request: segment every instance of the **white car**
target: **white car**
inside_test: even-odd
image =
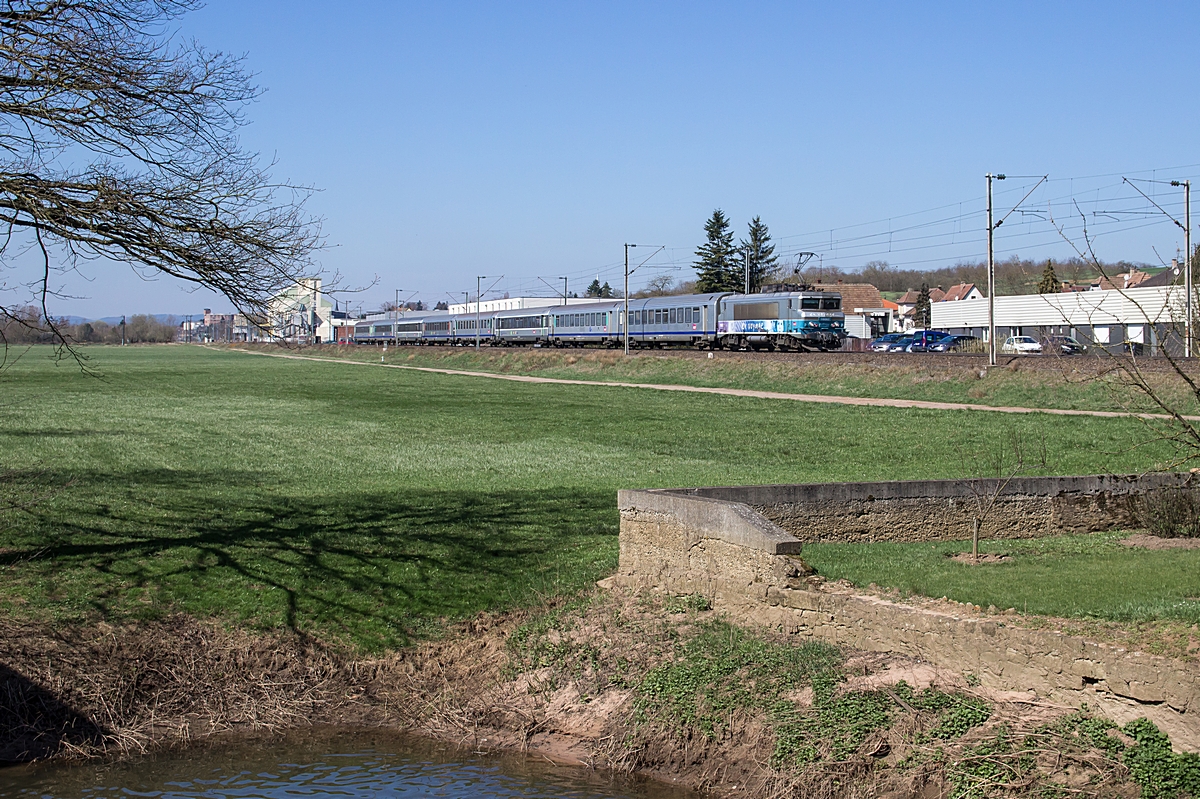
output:
[[[1038,354],[1042,353],[1043,349],[1042,345],[1035,339],[1029,336],[1010,336],[1003,343],[1001,347],[1001,352],[1005,354]]]

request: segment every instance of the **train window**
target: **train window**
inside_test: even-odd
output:
[[[820,310],[820,298],[816,297],[801,297],[801,310]]]
[[[826,298],[821,300],[821,308],[824,310],[839,310],[841,306],[841,298]]]
[[[700,311],[700,307],[693,307],[692,310],[692,318],[693,322],[698,324],[701,320]]]
[[[680,308],[676,310],[677,317],[676,315],[677,322],[682,324],[684,321],[684,308]]]
[[[672,308],[668,310],[668,324],[674,324],[676,321],[676,309]]]

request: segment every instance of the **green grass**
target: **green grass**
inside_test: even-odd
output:
[[[1003,406],[1118,411],[1133,409],[1160,412],[1140,395],[1121,385],[1117,375],[1101,373],[1112,367],[1112,361],[1090,357],[1016,360],[1014,368],[993,368],[981,379],[977,358],[969,368],[958,356],[885,357],[842,363],[785,356],[752,362],[719,351],[712,360],[651,351],[636,352],[630,359],[617,352],[597,350],[524,350],[424,347],[388,349],[387,363],[597,381],[678,384],[838,396],[890,398]],[[1165,371],[1150,370],[1146,379],[1184,413],[1200,413],[1200,404],[1184,382]],[[308,348],[303,354],[379,362],[381,349],[374,347]]]
[[[829,579],[846,579],[861,587],[873,584],[907,594],[940,597],[1001,609],[1014,608],[1022,613],[1141,622],[1159,619],[1176,619],[1193,623],[1200,622],[1200,550],[1135,551],[1118,542],[1128,534],[1117,532],[1027,540],[981,542],[981,552],[1009,554],[1011,561],[973,565],[950,560],[950,556],[971,550],[970,542],[842,544],[826,543],[806,545],[803,558]]]
[[[4,374],[0,429],[0,492],[66,485],[31,511],[0,514],[0,614],[65,624],[153,617],[180,611],[262,629],[290,627],[375,652],[439,631],[445,621],[576,591],[613,570],[617,556],[616,489],[632,487],[953,477],[1007,431],[1044,437],[1061,474],[1147,469],[1168,454],[1160,447],[1136,447],[1145,432],[1136,421],[1084,418],[1048,419],[975,413],[844,407],[603,387],[532,385],[327,363],[283,360],[181,346],[88,349],[103,379],[91,378],[35,349]]]

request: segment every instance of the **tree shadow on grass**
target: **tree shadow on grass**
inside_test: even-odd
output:
[[[12,539],[19,544],[0,549],[0,567],[51,597],[61,595],[87,616],[112,619],[181,610],[269,627],[283,626],[375,650],[407,643],[412,637],[436,632],[443,621],[532,602],[544,595],[572,591],[592,583],[616,566],[618,517],[613,492],[573,489],[491,491],[445,490],[378,492],[343,490],[312,498],[280,496],[248,474],[200,474],[162,470],[133,473],[76,475],[79,486],[29,515]]]

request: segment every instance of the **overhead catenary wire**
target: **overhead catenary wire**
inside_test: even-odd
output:
[[[1063,177],[1033,176],[1027,180],[1012,176],[994,192],[998,203],[1019,193],[1026,204],[1020,206],[1021,224],[1009,223],[995,230],[995,253],[1002,258],[1032,252],[1041,257],[1073,257],[1061,237],[1042,216],[1063,203],[1074,205],[1089,216],[1089,237],[1111,240],[1146,250],[1143,260],[1155,263],[1154,246],[1165,246],[1164,242],[1134,238],[1143,230],[1166,223],[1153,219],[1154,209],[1172,216],[1182,216],[1182,198],[1174,194],[1144,194],[1124,178],[1158,184],[1158,175],[1169,173],[1180,180],[1196,178],[1200,163],[1177,166]],[[894,213],[869,221],[796,233],[777,234],[773,237],[781,260],[791,258],[803,251],[820,255],[825,270],[841,271],[856,270],[873,260],[883,260],[892,268],[933,269],[980,261],[984,254],[984,197],[978,196],[904,213]],[[656,274],[692,269],[695,259],[695,246],[672,246],[664,248],[639,274],[642,285]],[[554,266],[555,273],[574,281],[596,278],[614,285],[623,272],[623,261],[613,260],[598,265]],[[517,276],[498,286],[497,290],[525,297],[548,293],[549,286],[537,276]],[[1060,220],[1067,235],[1082,235],[1082,221],[1073,214]],[[1140,260],[1126,250],[1121,257]]]

